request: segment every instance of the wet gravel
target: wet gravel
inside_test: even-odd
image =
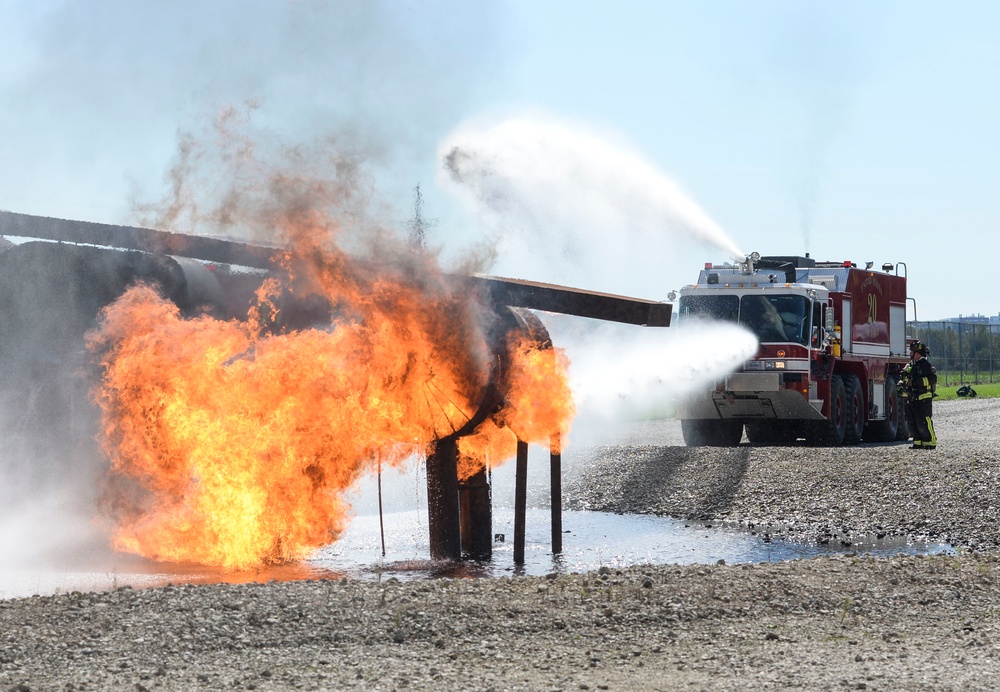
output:
[[[784,447],[750,447],[747,443],[732,449],[684,448],[678,424],[632,424],[619,444],[593,448],[578,462],[579,474],[567,507],[614,512],[665,515],[745,527],[758,532],[813,543],[850,544],[888,538],[949,543],[960,550],[991,551],[1000,547],[1000,505],[996,488],[1000,478],[1000,400],[960,400],[935,404],[935,425],[942,442],[936,450],[911,450],[908,442],[840,448]],[[633,443],[659,435],[658,445]]]
[[[777,448],[772,449],[692,450],[680,447],[676,422],[627,426],[617,443],[566,455],[566,505],[581,508],[665,514],[741,525],[805,541],[853,541],[872,533],[952,542],[954,553],[925,556],[866,557],[849,554],[770,564],[661,566],[544,577],[417,581],[327,581],[171,587],[0,600],[0,690],[380,689],[563,690],[612,689],[994,689],[1000,665],[1000,533],[997,529],[997,419],[1000,401],[941,402],[934,413],[941,445],[934,452],[912,451],[901,445],[863,446],[851,449]]]

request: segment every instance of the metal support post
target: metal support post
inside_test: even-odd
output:
[[[551,529],[552,551],[554,555],[562,552],[562,524],[561,469],[561,434],[555,433],[550,440],[550,479]]]
[[[515,483],[514,532],[514,539],[513,560],[516,565],[524,565],[525,535],[526,497],[527,473],[527,455],[528,447],[527,443],[518,439],[517,444]]]

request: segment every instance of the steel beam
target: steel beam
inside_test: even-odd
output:
[[[69,242],[143,251],[263,269],[272,268],[284,249],[215,238],[189,235],[145,228],[60,219],[0,211],[0,235]],[[671,322],[671,304],[525,280],[484,276],[447,275],[447,279],[456,290],[475,292],[494,307],[503,306],[518,307],[636,325],[666,327]],[[372,264],[358,260],[359,267]]]
[[[262,246],[227,240],[182,234],[144,228],[59,219],[0,211],[0,235],[87,244],[199,259],[206,261],[265,269],[273,267],[273,261],[283,251],[279,248]]]

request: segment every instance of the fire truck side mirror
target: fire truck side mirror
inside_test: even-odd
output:
[[[828,305],[822,305],[822,324],[818,325],[814,325],[812,337],[812,347],[825,350],[830,347],[834,332],[835,324],[835,316],[832,306]]]

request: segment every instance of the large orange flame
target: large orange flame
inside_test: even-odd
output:
[[[393,465],[427,450],[432,441],[457,431],[475,412],[488,375],[489,352],[479,322],[481,308],[469,297],[448,291],[432,266],[387,270],[357,267],[345,256],[313,245],[286,256],[285,267],[299,283],[264,282],[256,307],[242,320],[223,321],[206,316],[185,318],[150,286],[135,286],[103,312],[99,328],[89,335],[89,347],[100,356],[104,377],[95,391],[103,419],[102,444],[118,477],[114,516],[118,522],[115,547],[158,560],[200,563],[235,570],[298,559],[336,539],[345,526],[347,506],[341,494],[379,463]],[[463,476],[512,456],[514,437],[537,443],[566,429],[573,409],[565,375],[565,355],[527,341],[511,346],[509,403],[497,421],[484,423],[477,434],[462,440]],[[331,325],[274,334],[266,328],[278,312],[276,296],[282,290],[319,292],[335,310]],[[125,486],[139,490],[136,498],[119,492]]]
[[[560,452],[561,436],[575,412],[572,396],[567,380],[568,360],[563,350],[539,343],[528,336],[513,334],[510,340],[511,370],[506,404],[497,417],[484,422],[475,435],[459,439],[459,478],[467,479],[486,466],[499,464],[515,455],[517,439],[529,442],[549,442],[553,452]]]

